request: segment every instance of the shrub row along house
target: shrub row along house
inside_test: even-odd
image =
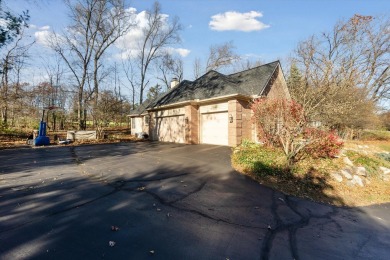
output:
[[[150,140],[191,144],[211,144],[233,146],[239,145],[243,139],[256,140],[256,129],[251,119],[252,115],[250,107],[251,101],[255,98],[262,97],[290,99],[290,95],[286,83],[279,61],[270,63],[247,70],[229,75],[225,75],[214,71],[210,71],[194,81],[185,80],[181,82],[172,81],[170,90],[152,101],[146,101],[130,113],[132,133],[147,133]]]

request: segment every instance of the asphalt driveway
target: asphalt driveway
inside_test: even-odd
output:
[[[113,144],[73,147],[57,147],[5,150],[0,151],[0,259],[204,259],[390,259],[390,204],[348,209],[332,207],[285,195],[261,185],[235,172],[230,166],[231,149],[227,147],[206,145],[187,145],[152,143],[121,143]]]

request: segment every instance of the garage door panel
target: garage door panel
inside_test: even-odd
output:
[[[221,112],[217,113],[201,114],[202,128],[201,127],[202,134],[202,143],[207,144],[228,145],[228,112]]]
[[[165,117],[157,118],[156,126],[157,128],[157,137],[158,141],[169,142],[184,143],[185,129],[184,120],[184,116],[175,116],[171,117]]]

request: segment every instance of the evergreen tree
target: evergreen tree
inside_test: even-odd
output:
[[[12,14],[10,11],[4,9],[3,4],[3,0],[0,0],[0,22],[1,20],[0,27],[0,48],[4,47],[6,45],[11,42],[17,36],[21,33],[21,31],[22,27],[26,26],[27,28],[27,23],[29,19],[29,15],[27,10],[20,15],[16,15]]]

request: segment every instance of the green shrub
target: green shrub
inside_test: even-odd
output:
[[[388,153],[376,153],[378,154],[374,154],[379,158],[382,159],[388,162],[390,162],[390,154]]]

